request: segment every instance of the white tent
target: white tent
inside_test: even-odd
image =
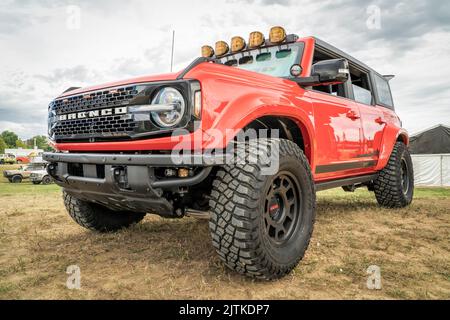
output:
[[[415,185],[420,186],[448,187],[450,187],[450,154],[429,154],[419,155],[417,154],[412,156],[414,172]]]
[[[442,124],[417,133],[411,137],[409,148],[412,154],[415,177],[415,185],[422,186],[450,187],[450,127]]]

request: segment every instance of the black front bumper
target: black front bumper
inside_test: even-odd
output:
[[[223,164],[226,158],[225,156],[203,155],[194,155],[175,157],[169,155],[104,154],[44,153],[43,158],[50,163],[47,168],[48,172],[59,186],[63,187],[65,191],[79,199],[100,204],[117,211],[127,211],[153,213],[163,216],[174,216],[174,202],[164,197],[165,191],[173,191],[183,187],[197,185],[207,178],[214,166]],[[157,178],[155,174],[155,168],[178,168],[180,167],[193,169],[194,175],[184,178]]]

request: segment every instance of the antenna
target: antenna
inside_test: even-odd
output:
[[[170,72],[173,72],[173,67],[174,57],[174,53],[175,37],[175,30],[173,30],[172,43],[171,61]]]

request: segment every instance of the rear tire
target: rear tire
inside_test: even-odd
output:
[[[138,213],[121,211],[117,212],[96,204],[80,200],[63,191],[64,204],[71,218],[81,226],[87,229],[100,232],[111,232],[126,228],[141,221],[145,217],[146,213]]]
[[[10,181],[13,183],[21,183],[23,179],[22,180],[22,176],[18,175],[16,175],[12,177]]]
[[[405,144],[401,142],[397,142],[395,145],[388,163],[384,169],[380,172],[378,177],[374,182],[374,190],[377,201],[381,206],[389,208],[402,208],[411,204],[414,192],[414,177],[412,161],[410,154]]]
[[[291,141],[279,139],[260,139],[250,141],[243,152],[237,152],[238,158],[247,153],[245,162],[240,161],[225,166],[217,173],[217,177],[213,184],[210,203],[211,211],[210,230],[213,244],[218,254],[228,267],[244,275],[256,278],[269,280],[283,277],[292,271],[303,257],[308,246],[313,230],[315,218],[315,189],[308,161],[300,148]],[[262,171],[268,166],[261,161],[261,156],[269,155],[274,149],[279,149],[279,171],[272,175],[264,175]],[[248,162],[248,155],[252,158],[252,163]]]

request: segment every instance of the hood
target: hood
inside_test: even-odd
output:
[[[6,175],[18,174],[24,172],[20,170],[15,169],[17,170],[5,170],[4,173]]]
[[[170,73],[157,75],[137,77],[123,80],[96,85],[82,88],[78,88],[61,94],[56,98],[60,98],[75,95],[98,90],[111,88],[124,86],[132,84],[152,82],[176,80],[177,76],[182,72],[175,73]]]

